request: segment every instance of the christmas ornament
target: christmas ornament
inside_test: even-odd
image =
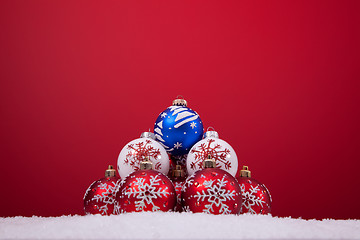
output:
[[[187,102],[183,99],[175,99],[172,106],[169,107],[160,114],[155,122],[154,131],[156,139],[166,150],[169,154],[176,156],[183,155],[187,153],[193,145],[201,139],[203,134],[203,125],[201,120],[199,116],[196,112],[191,109],[187,107]]]
[[[183,172],[184,170],[186,174],[187,170],[186,172],[186,164],[187,154],[183,155],[175,156],[169,155],[170,162],[169,173],[168,177],[169,176],[172,180],[172,174],[175,169],[176,171],[176,168],[179,164],[179,168],[180,166]]]
[[[146,158],[140,165],[140,170],[132,173],[125,178],[116,196],[117,202],[115,208],[115,213],[117,214],[129,212],[154,211],[171,211],[174,209],[176,202],[176,193],[172,183],[165,175],[152,169],[153,163]]]
[[[115,200],[115,195],[118,187],[120,183],[120,178],[116,177],[116,172],[111,164],[105,172],[105,177],[97,181],[93,182],[87,190],[83,198],[84,202],[84,210],[86,214],[94,214],[109,215],[113,213]]]
[[[171,171],[173,172],[172,173],[171,180],[174,186],[176,193],[177,199],[177,203],[175,209],[175,211],[180,212],[182,212],[181,195],[182,187],[186,179],[185,171],[183,169],[181,165],[176,165],[175,169]]]
[[[232,175],[225,171],[216,167],[216,163],[214,159],[209,158],[204,161],[204,169],[196,172],[191,176],[187,178],[187,179],[183,186],[182,193],[182,198],[183,210],[187,212],[203,212],[211,214],[239,214],[241,209],[242,200],[240,187],[237,181]]]
[[[269,192],[265,185],[252,178],[251,177],[251,172],[249,171],[247,166],[243,166],[243,170],[240,170],[240,175],[237,179],[241,189],[242,193],[242,198],[243,202],[242,204],[241,213],[264,214],[271,213],[271,204],[272,200]]]
[[[204,134],[205,138],[195,144],[191,149],[187,157],[187,169],[188,175],[192,175],[196,171],[202,169],[203,165],[203,161],[207,158],[208,154],[212,156],[216,162],[216,166],[221,169],[225,170],[233,176],[235,176],[238,169],[238,160],[235,152],[229,144],[223,140],[219,139],[218,133],[215,131],[208,131]]]
[[[154,134],[150,132],[144,132],[139,139],[136,139],[128,143],[121,151],[118,158],[118,171],[121,178],[124,178],[131,173],[140,169],[140,162],[144,160],[145,157],[148,157],[151,162],[153,163],[154,169],[164,174],[168,174],[169,168],[169,158],[167,153],[163,147],[156,141],[154,140],[155,138]]]

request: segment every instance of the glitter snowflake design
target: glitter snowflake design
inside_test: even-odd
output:
[[[189,177],[183,185],[182,187],[182,191],[185,192],[187,188],[191,186],[194,182],[194,177],[193,175]]]
[[[254,187],[253,185],[250,185],[250,187],[248,191],[246,191],[245,184],[240,184],[240,186],[242,193],[242,202],[243,200],[242,206],[246,208],[250,214],[251,213],[255,214],[257,213],[252,207],[256,205],[259,206],[263,207],[263,204],[267,204],[266,203],[263,196],[260,197],[255,194],[260,191],[261,191],[259,187],[259,186]]]
[[[99,202],[104,204],[99,208],[99,212],[105,215],[107,214],[108,208],[108,204],[112,205],[113,204],[115,203],[115,196],[117,191],[119,187],[120,181],[114,182],[115,181],[111,181],[107,183],[100,183],[98,187],[99,189],[104,190],[99,194],[94,195],[92,199],[89,201],[94,201]]]
[[[176,192],[181,192],[181,191],[183,184],[182,182],[174,182],[174,187]]]
[[[176,192],[176,197],[178,205],[179,204],[181,204],[181,192],[183,185],[183,183],[181,182],[172,182],[174,183],[174,187]]]
[[[229,157],[230,151],[228,148],[224,148],[224,150],[221,150],[222,146],[219,144],[213,144],[215,141],[215,139],[209,138],[206,142],[191,150],[191,154],[192,152],[195,156],[195,160],[194,161],[190,163],[190,168],[194,170],[199,169],[203,169],[202,165],[204,160],[208,158],[209,154],[212,158],[214,158],[216,162],[216,166],[220,168],[220,164],[223,164],[223,167],[227,170],[231,168],[231,162],[227,159],[228,155]]]
[[[225,176],[224,176],[220,179],[204,181],[203,184],[206,188],[206,192],[204,189],[200,192],[196,192],[198,193],[193,197],[198,201],[206,201],[210,204],[206,204],[204,209],[203,212],[208,213],[214,213],[214,208],[213,210],[213,206],[220,207],[219,212],[221,214],[231,214],[231,211],[226,203],[227,200],[235,200],[236,193],[235,190],[229,191],[231,190],[226,190],[224,187],[226,186],[227,180],[225,180]]]
[[[159,198],[164,197],[171,194],[168,191],[168,187],[167,187],[163,189],[158,187],[160,185],[161,179],[158,174],[157,176],[150,176],[150,183],[145,183],[145,178],[139,178],[139,177],[133,182],[132,187],[127,189],[127,191],[126,188],[123,189],[125,196],[130,197],[134,197],[139,200],[135,201],[135,206],[137,211],[143,211],[147,206],[148,205],[152,206],[152,211],[157,211],[161,208],[154,204],[153,200]]]
[[[143,161],[146,156],[150,158],[150,160],[155,158],[156,159],[160,158],[161,152],[160,154],[160,149],[156,148],[153,147],[152,144],[151,140],[147,139],[146,141],[142,141],[134,144],[130,144],[126,147],[129,151],[125,158],[124,162],[126,165],[130,165],[134,171],[135,171],[139,170],[140,162]],[[160,170],[161,168],[161,163],[157,162],[153,167],[154,170]]]

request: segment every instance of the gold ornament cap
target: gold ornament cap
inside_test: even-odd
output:
[[[211,155],[208,155],[208,158],[203,161],[203,166],[204,170],[206,168],[216,168],[216,163],[215,159],[212,158]]]
[[[148,157],[144,157],[146,158],[141,162],[140,163],[140,170],[152,170],[153,166],[152,168],[152,163],[149,159]]]
[[[141,138],[150,138],[154,140],[155,140],[155,134],[149,131],[150,132],[145,132],[141,133],[140,139]]]
[[[107,170],[105,172],[105,177],[112,177],[116,176],[116,171],[112,165],[109,165]]]
[[[244,169],[240,170],[240,177],[245,177],[250,178],[251,176],[251,172],[248,167],[249,166],[243,166],[243,168]]]
[[[185,172],[181,165],[176,165],[174,170],[172,172],[172,176],[175,177],[185,177]]]
[[[175,106],[185,106],[185,107],[187,106],[187,102],[182,96],[178,96],[174,101],[173,99],[172,105]],[[182,98],[179,98],[180,97]]]

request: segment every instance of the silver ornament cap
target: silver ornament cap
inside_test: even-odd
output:
[[[155,134],[151,132],[145,132],[141,133],[141,134],[140,138],[150,138],[154,140],[155,140]]]
[[[215,138],[219,138],[219,136],[218,132],[217,132],[213,130],[212,131],[208,131],[204,133],[204,138],[208,138],[211,137]]]

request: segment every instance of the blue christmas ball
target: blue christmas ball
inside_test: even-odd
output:
[[[177,156],[187,154],[190,150],[193,145],[202,139],[203,133],[203,125],[199,115],[191,109],[185,106],[178,106],[174,105],[169,107],[159,115],[155,123],[154,130],[155,135],[156,139],[166,150],[170,155]]]

